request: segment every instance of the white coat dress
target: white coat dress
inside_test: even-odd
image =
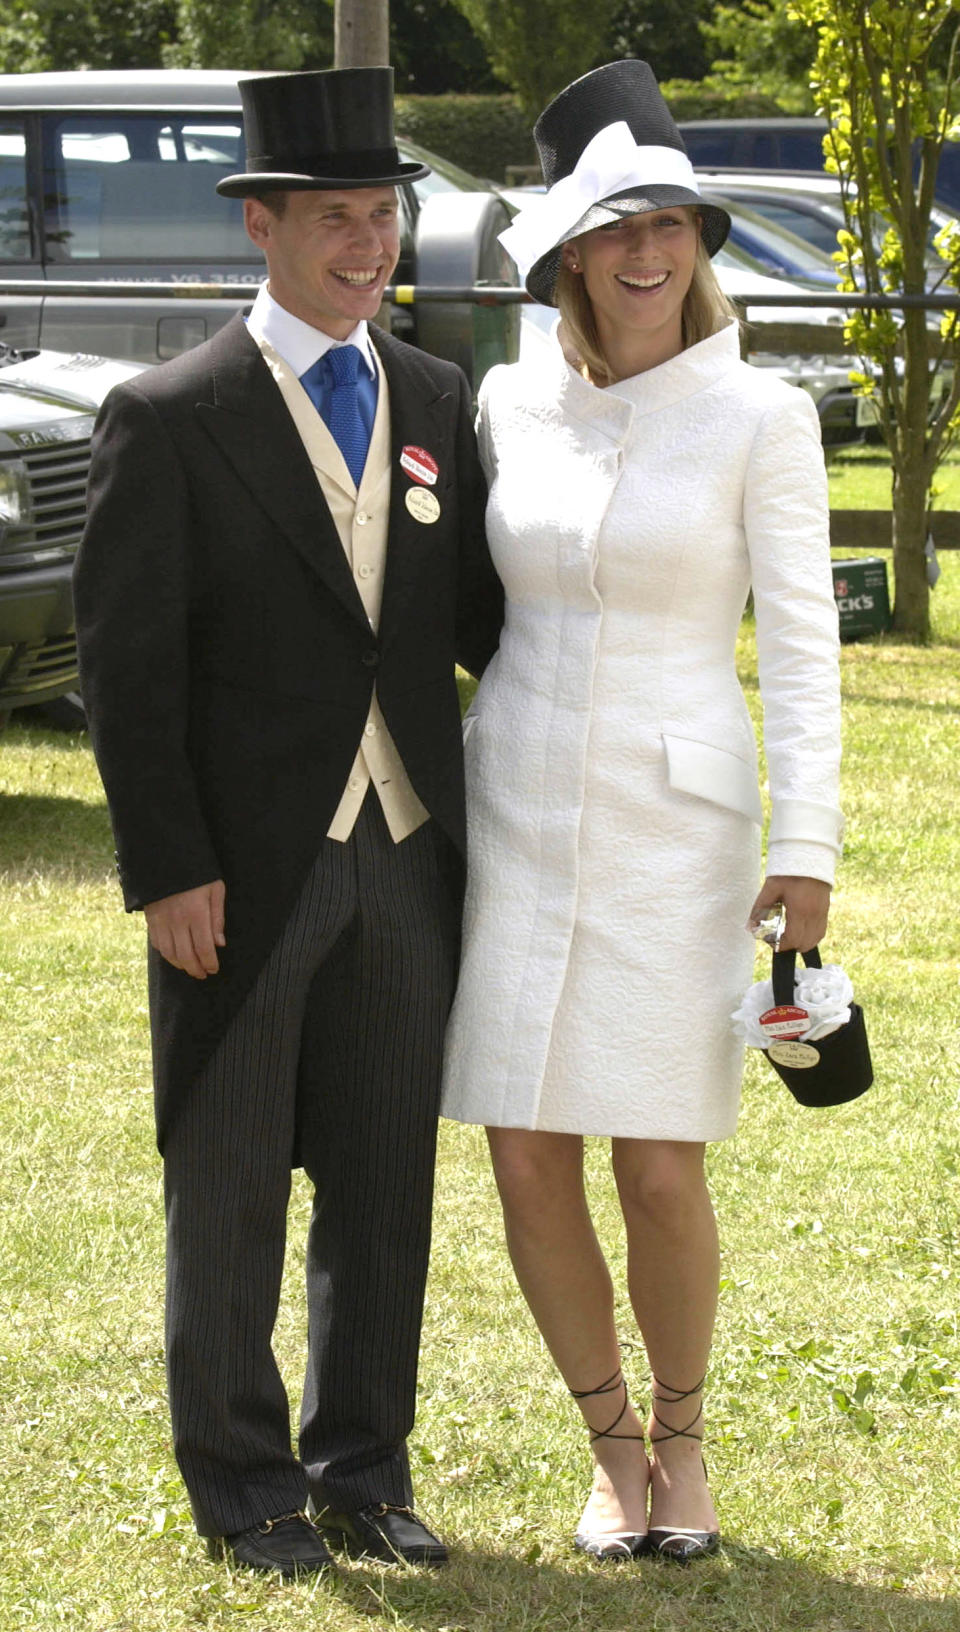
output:
[[[754,733],[733,663],[738,624],[752,584],[772,807],[767,872],[831,879],[842,832],[837,790],[840,744],[837,617],[830,573],[826,484],[816,411],[805,393],[741,362],[735,323],[662,365],[602,391],[588,384],[555,347],[547,363],[495,368],[484,381],[478,427],[491,488],[487,522],[490,548],[508,596],[504,633],[465,722],[468,823],[468,880],[460,983],[448,1034],[443,1115],[471,1123],[652,1139],[717,1140],[735,1131],[743,1057],[729,1018],[751,980],[754,942],[743,927],[759,884],[761,807]]]

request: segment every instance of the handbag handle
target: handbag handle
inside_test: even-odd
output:
[[[795,1001],[795,980],[796,948],[782,951],[774,951],[772,961],[772,987],[775,1006],[792,1006]],[[818,946],[801,953],[805,966],[812,968],[822,968],[822,963]]]

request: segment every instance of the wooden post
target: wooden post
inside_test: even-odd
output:
[[[346,68],[388,65],[390,60],[389,45],[389,0],[335,0],[335,67]]]

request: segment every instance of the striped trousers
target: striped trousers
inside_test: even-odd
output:
[[[413,1423],[418,1350],[428,1252],[443,1033],[455,985],[460,929],[459,861],[454,848],[431,820],[398,845],[391,840],[376,796],[370,793],[347,843],[325,840],[289,920],[252,990],[194,1085],[165,1141],[164,1164],[167,1219],[167,1371],[175,1449],[201,1535],[225,1535],[305,1505],[307,1494],[342,1510],[379,1500],[406,1506],[412,1499],[405,1441]],[[308,1349],[297,1455],[292,1449],[288,1402],[271,1347],[284,1259],[291,1165],[302,1164],[316,1191],[307,1247]]]

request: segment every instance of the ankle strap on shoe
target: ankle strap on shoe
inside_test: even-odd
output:
[[[622,1374],[622,1370],[619,1366],[613,1375],[597,1387],[586,1390],[569,1389],[571,1396],[578,1400],[615,1392],[622,1386],[624,1394],[623,1402],[615,1419],[604,1429],[596,1430],[588,1423],[591,1443],[602,1438],[641,1440],[645,1437],[642,1432],[638,1434],[632,1433],[617,1434],[614,1432],[628,1409],[629,1397],[627,1386]]]
[[[651,1435],[651,1444],[657,1444],[679,1437],[688,1438],[698,1443],[702,1442],[703,1434],[690,1432],[702,1417],[702,1403],[694,1416],[684,1427],[677,1428],[667,1423],[661,1418],[656,1409],[657,1403],[679,1404],[683,1401],[701,1393],[706,1379],[706,1373],[695,1386],[685,1390],[678,1389],[653,1377],[653,1387],[657,1392],[652,1393],[651,1412],[656,1422],[665,1431],[660,1435]]]

